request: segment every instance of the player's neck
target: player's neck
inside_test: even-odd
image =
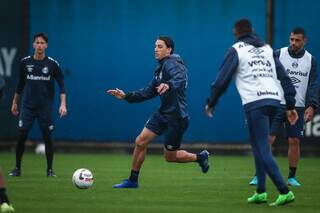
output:
[[[44,53],[40,54],[35,53],[33,56],[34,59],[37,60],[43,60],[45,58],[45,54]]]

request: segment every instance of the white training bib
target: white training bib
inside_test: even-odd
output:
[[[236,50],[239,58],[239,62],[236,74],[235,75],[235,80],[236,86],[240,94],[242,100],[242,104],[244,105],[251,102],[264,99],[270,99],[281,100],[281,92],[277,84],[278,84],[277,76],[275,68],[275,64],[273,56],[273,51],[271,47],[267,44],[261,47],[255,47],[252,45],[242,42],[236,42],[233,46]]]
[[[305,53],[303,57],[299,58],[295,58],[291,57],[288,51],[288,47],[285,47],[280,49],[280,54],[279,59],[280,61],[283,65],[294,86],[296,90],[296,97],[295,95],[296,102],[295,106],[298,107],[305,107],[306,95],[307,90],[309,81],[309,76],[312,64],[312,56],[309,52],[305,51]],[[285,100],[282,96],[281,104],[285,104]]]

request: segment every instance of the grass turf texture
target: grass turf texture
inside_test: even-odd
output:
[[[186,164],[180,164],[166,163],[161,155],[151,155],[147,157],[140,175],[140,189],[113,189],[112,185],[128,177],[131,163],[131,156],[127,155],[95,154],[55,154],[54,169],[58,178],[46,178],[45,156],[27,153],[23,159],[22,172],[22,177],[10,177],[6,176],[9,196],[17,213],[21,212],[25,213],[56,212],[62,213],[85,212],[93,213],[98,212],[150,212],[154,213],[159,212],[220,212],[244,212],[248,213],[253,212],[296,212],[313,213],[320,210],[320,174],[319,170],[320,158],[303,158],[300,163],[298,174],[299,179],[303,185],[299,188],[293,188],[296,198],[295,202],[286,206],[276,207],[270,207],[265,204],[246,204],[247,197],[253,194],[255,188],[247,184],[254,173],[253,160],[251,156],[245,157],[215,156],[211,158],[211,167],[208,174],[202,174],[196,163]],[[95,180],[93,187],[88,190],[80,190],[72,185],[71,178],[74,171],[82,167],[90,169],[93,173]],[[0,163],[6,174],[13,168],[15,158],[13,153],[0,153]],[[268,203],[275,200],[278,193],[269,179],[267,183],[268,197]],[[287,158],[276,158],[282,169],[282,174],[287,175]]]

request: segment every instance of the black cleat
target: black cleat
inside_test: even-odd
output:
[[[52,169],[48,169],[50,170],[47,170],[47,177],[57,177],[55,173],[54,173]]]
[[[9,176],[17,177],[21,176],[21,170],[18,168],[16,168],[12,170],[9,174]]]

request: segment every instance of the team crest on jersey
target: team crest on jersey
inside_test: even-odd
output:
[[[28,72],[32,72],[33,70],[34,65],[26,65],[27,70]]]
[[[43,69],[42,67],[42,72],[43,74],[47,74],[49,71],[48,67],[44,67]]]
[[[264,53],[264,50],[257,48],[253,47],[255,48],[250,49],[248,52],[258,55],[262,53],[263,51]]]
[[[23,121],[21,120],[19,120],[18,126],[21,128],[23,125]]]
[[[293,68],[297,68],[298,67],[298,63],[297,62],[293,62],[292,65]]]

